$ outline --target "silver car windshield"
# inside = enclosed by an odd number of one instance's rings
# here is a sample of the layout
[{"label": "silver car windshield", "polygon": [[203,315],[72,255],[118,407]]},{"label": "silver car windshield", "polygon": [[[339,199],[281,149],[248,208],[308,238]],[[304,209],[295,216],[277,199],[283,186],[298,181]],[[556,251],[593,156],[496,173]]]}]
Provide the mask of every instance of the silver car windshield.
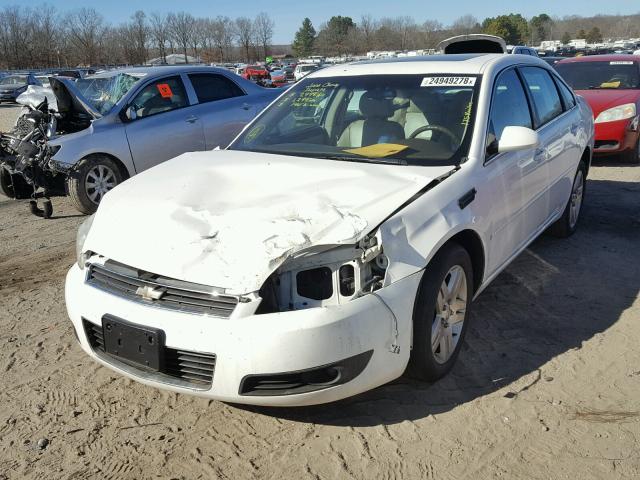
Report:
[{"label": "silver car windshield", "polygon": [[430,75],[364,75],[311,78],[302,81],[284,94],[232,143],[230,149],[337,160],[424,165],[461,163],[467,155],[474,119],[476,93],[481,79],[473,75],[454,76]]},{"label": "silver car windshield", "polygon": [[141,75],[134,75],[126,73],[115,73],[110,75],[91,76],[86,78],[77,80],[76,85],[80,92],[92,106],[96,110],[102,114],[107,114],[120,99],[128,93],[131,89],[142,77]]}]

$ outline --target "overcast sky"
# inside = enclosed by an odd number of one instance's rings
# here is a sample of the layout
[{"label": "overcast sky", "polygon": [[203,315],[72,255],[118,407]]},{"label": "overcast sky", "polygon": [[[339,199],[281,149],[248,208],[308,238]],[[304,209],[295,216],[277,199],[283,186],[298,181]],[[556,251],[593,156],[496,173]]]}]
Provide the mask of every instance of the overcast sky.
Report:
[{"label": "overcast sky", "polygon": [[[60,0],[48,3],[62,10],[91,6],[103,14],[108,21],[118,23],[127,20],[135,10],[140,9],[148,13],[154,12],[185,11],[195,16],[213,16],[222,15],[234,18],[240,16],[253,17],[261,11],[267,12],[276,22],[274,44],[285,44],[291,42],[304,17],[310,17],[316,29],[333,15],[351,16],[356,23],[363,14],[370,14],[376,18],[410,15],[418,24],[428,19],[435,20],[447,25],[464,14],[472,14],[480,20],[486,17],[514,12],[529,17],[543,12],[559,16],[572,15],[591,16],[599,13],[610,14],[627,14],[640,13],[640,0],[617,0],[613,1],[591,0],[541,0],[526,2],[511,0],[456,0],[452,1],[414,0],[391,1],[387,0],[270,0],[179,0],[144,0],[140,1],[124,0]],[[0,0],[0,6],[27,4],[27,2],[10,0]],[[42,2],[28,2],[32,6]]]}]

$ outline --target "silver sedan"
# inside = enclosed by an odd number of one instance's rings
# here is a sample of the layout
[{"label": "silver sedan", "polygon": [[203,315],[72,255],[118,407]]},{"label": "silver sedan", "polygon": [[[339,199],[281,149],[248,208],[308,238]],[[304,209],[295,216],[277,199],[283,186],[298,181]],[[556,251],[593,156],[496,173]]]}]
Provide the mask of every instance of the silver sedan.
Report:
[{"label": "silver sedan", "polygon": [[281,93],[281,89],[265,89],[241,78],[224,69],[198,66],[180,66],[176,67],[132,68],[115,70],[90,76],[75,82],[58,78],[51,82],[57,101],[58,120],[55,133],[49,137],[49,150],[52,154],[50,164],[54,170],[67,175],[67,189],[78,210],[84,213],[93,213],[105,193],[129,177],[185,152],[209,150],[219,147],[226,147],[248,122]]}]

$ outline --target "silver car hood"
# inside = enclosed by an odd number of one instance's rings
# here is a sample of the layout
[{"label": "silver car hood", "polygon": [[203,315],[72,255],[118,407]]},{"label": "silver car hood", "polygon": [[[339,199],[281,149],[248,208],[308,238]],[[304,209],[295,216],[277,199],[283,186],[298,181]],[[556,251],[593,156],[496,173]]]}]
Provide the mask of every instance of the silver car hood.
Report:
[{"label": "silver car hood", "polygon": [[436,178],[450,171],[452,167],[416,167],[335,161],[235,151],[214,151],[184,154],[131,178],[107,194],[102,200],[83,248],[139,269],[169,277],[226,289],[227,293],[242,294],[258,291],[270,274],[291,256],[313,247],[355,243],[381,223],[400,206]]},{"label": "silver car hood", "polygon": [[57,111],[60,113],[77,113],[86,114],[95,119],[102,117],[102,114],[92,107],[90,103],[79,91],[76,86],[75,82],[70,79],[62,77],[49,77],[49,81],[54,94],[57,100]]}]

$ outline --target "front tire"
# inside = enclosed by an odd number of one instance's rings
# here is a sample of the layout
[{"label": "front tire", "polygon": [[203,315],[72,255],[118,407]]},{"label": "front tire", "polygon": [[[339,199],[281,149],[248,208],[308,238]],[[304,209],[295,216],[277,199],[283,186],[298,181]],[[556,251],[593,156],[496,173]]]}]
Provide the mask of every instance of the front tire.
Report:
[{"label": "front tire", "polygon": [[470,305],[473,294],[473,272],[471,260],[467,251],[456,243],[451,243],[440,250],[425,269],[415,302],[413,318],[413,344],[407,372],[411,376],[422,380],[435,381],[446,375],[453,366],[459,354],[466,332]]},{"label": "front tire", "polygon": [[114,160],[104,155],[97,155],[83,159],[79,164],[75,173],[67,179],[67,186],[69,195],[77,210],[85,214],[90,214],[94,213],[105,194],[123,181],[123,177],[121,172]]},{"label": "front tire", "polygon": [[625,155],[625,159],[628,163],[635,164],[640,164],[640,135],[639,135],[634,148]]},{"label": "front tire", "polygon": [[586,189],[586,166],[584,162],[580,161],[573,183],[570,197],[561,217],[549,228],[549,233],[559,238],[566,238],[574,234],[577,228]]},{"label": "front tire", "polygon": [[0,193],[9,198],[16,199],[23,199],[30,198],[34,188],[24,180],[21,175],[13,174],[9,173],[6,169],[0,167]]}]

